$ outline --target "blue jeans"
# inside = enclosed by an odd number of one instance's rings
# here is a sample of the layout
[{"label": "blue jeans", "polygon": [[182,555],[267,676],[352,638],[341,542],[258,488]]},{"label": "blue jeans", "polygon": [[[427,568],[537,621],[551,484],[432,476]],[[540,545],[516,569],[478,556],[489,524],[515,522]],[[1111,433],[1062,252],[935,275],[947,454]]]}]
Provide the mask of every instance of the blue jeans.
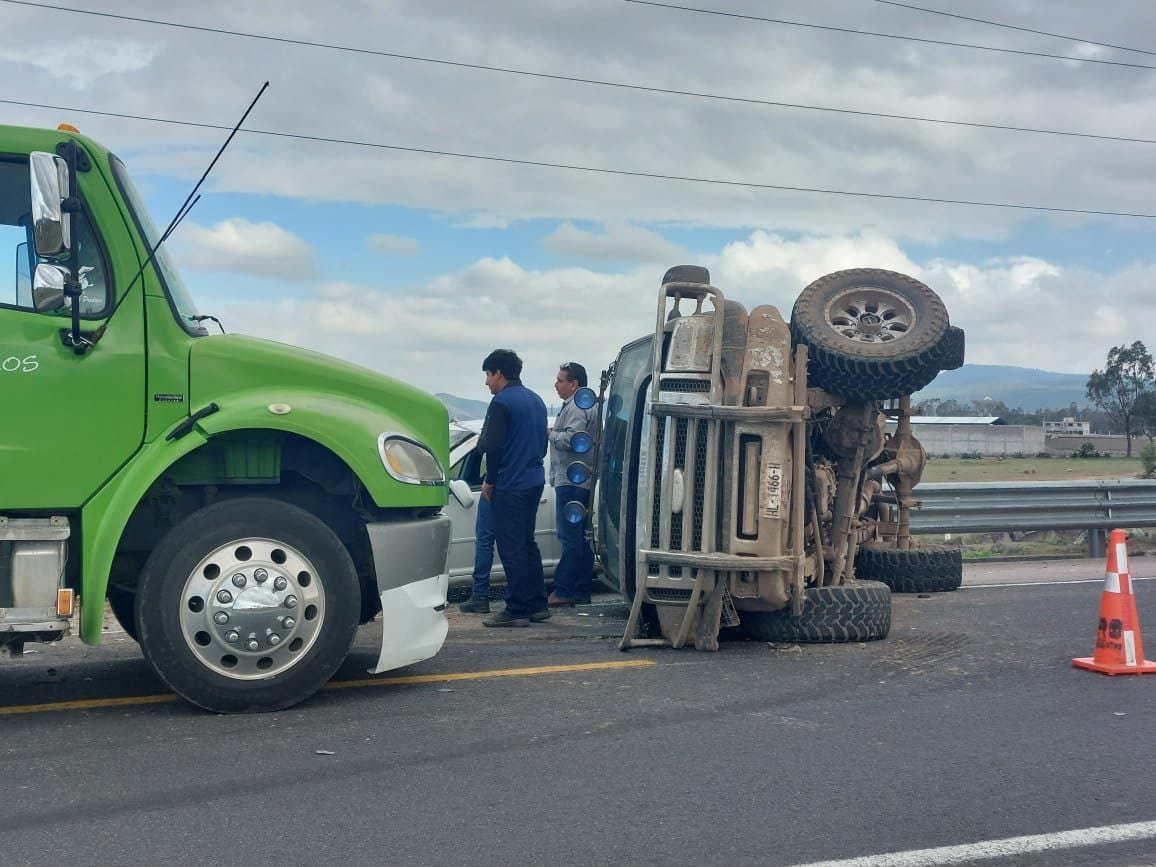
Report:
[{"label": "blue jeans", "polygon": [[498,486],[493,492],[491,515],[496,544],[506,574],[506,610],[513,617],[523,618],[548,608],[540,551],[534,537],[537,511],[543,488],[539,486],[521,490],[505,490]]},{"label": "blue jeans", "polygon": [[476,514],[475,533],[476,537],[475,558],[472,581],[472,595],[474,599],[488,599],[490,591],[490,577],[494,556],[494,534],[492,523],[490,500],[478,493],[476,504]]},{"label": "blue jeans", "polygon": [[561,545],[561,558],[554,574],[554,594],[568,600],[588,600],[591,594],[594,560],[592,549],[585,536],[585,522],[569,523],[564,518],[565,503],[576,500],[589,508],[590,490],[575,486],[563,485],[555,487],[556,520],[557,536]]}]

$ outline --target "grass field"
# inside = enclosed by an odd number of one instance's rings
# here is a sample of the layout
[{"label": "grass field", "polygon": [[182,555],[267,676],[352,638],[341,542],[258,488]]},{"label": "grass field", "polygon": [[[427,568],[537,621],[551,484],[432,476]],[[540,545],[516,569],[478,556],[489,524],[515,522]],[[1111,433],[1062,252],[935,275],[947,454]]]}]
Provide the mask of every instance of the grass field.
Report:
[{"label": "grass field", "polygon": [[1069,457],[1038,458],[988,457],[974,459],[930,457],[922,477],[922,482],[1052,481],[1082,479],[1138,478],[1143,470],[1139,459],[1119,457],[1074,459]]}]

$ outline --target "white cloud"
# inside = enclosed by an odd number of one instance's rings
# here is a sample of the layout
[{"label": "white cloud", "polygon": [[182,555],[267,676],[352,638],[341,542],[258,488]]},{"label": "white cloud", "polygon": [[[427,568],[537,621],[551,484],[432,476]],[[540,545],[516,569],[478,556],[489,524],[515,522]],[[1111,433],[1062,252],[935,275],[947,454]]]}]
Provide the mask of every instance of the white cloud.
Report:
[{"label": "white cloud", "polygon": [[292,233],[271,222],[253,223],[238,216],[217,223],[210,227],[185,222],[174,236],[173,244],[177,245],[181,262],[192,269],[220,271],[235,271],[258,276],[290,280],[307,280],[316,276],[313,250],[306,242]]},{"label": "white cloud", "polygon": [[659,234],[639,226],[616,224],[607,225],[601,233],[584,231],[567,221],[563,223],[552,233],[543,240],[543,246],[548,250],[559,255],[599,261],[650,262],[672,261],[686,256],[678,246],[670,242]]},{"label": "white cloud", "polygon": [[415,256],[421,251],[421,244],[417,239],[383,233],[372,234],[366,241],[370,249],[387,256]]},{"label": "white cloud", "polygon": [[[41,44],[33,48],[0,47],[0,62],[29,65],[67,83],[77,90],[86,90],[101,78],[108,76],[121,76],[142,71],[150,67],[160,48],[131,40],[79,37],[61,41],[41,39]],[[9,35],[8,45],[27,44],[14,42]]]},{"label": "white cloud", "polygon": [[660,275],[651,269],[607,276],[578,268],[543,271],[529,270],[507,259],[482,259],[458,272],[442,276],[408,292],[386,291],[353,284],[325,284],[307,298],[280,300],[271,304],[227,303],[221,306],[230,329],[267,337],[332,354],[402,378],[430,391],[445,391],[465,397],[488,399],[480,372],[481,360],[495,347],[513,347],[526,362],[525,382],[548,399],[558,364],[577,359],[595,373],[612,361],[618,347],[649,329]]}]

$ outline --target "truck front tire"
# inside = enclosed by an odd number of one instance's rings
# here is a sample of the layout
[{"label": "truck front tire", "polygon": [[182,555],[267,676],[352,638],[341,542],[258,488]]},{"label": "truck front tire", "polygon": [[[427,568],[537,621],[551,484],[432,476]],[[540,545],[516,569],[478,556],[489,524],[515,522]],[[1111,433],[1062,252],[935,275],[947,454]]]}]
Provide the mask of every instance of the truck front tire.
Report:
[{"label": "truck front tire", "polygon": [[873,581],[852,581],[844,585],[806,588],[802,614],[795,618],[788,609],[770,612],[740,612],[741,628],[747,636],[759,641],[801,643],[833,643],[860,642],[884,639],[889,632],[891,621],[891,593],[886,585]]},{"label": "truck front tire", "polygon": [[176,694],[208,710],[225,713],[280,710],[306,699],[330,679],[347,656],[355,635],[361,607],[359,581],[349,552],[328,526],[303,509],[274,499],[254,497],[223,501],[204,507],[172,528],[149,555],[138,586],[136,616],[143,653],[159,676]]},{"label": "truck front tire", "polygon": [[111,610],[117,622],[129,638],[139,642],[139,635],[135,618],[136,597],[134,592],[118,587],[109,586],[107,598]]}]

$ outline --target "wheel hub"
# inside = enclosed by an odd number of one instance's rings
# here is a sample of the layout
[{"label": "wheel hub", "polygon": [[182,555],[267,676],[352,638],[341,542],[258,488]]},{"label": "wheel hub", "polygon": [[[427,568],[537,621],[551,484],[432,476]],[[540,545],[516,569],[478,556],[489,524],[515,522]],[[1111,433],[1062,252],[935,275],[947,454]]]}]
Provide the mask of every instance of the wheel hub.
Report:
[{"label": "wheel hub", "polygon": [[878,287],[855,287],[840,293],[827,304],[825,311],[827,324],[835,331],[851,341],[865,343],[887,343],[900,339],[914,327],[917,319],[916,311],[909,301],[898,294]]},{"label": "wheel hub", "polygon": [[182,596],[181,629],[187,645],[200,662],[218,674],[234,679],[249,680],[271,677],[295,665],[316,641],[324,619],[324,590],[313,566],[299,551],[274,539],[248,538],[222,545],[200,561],[186,582]]}]

